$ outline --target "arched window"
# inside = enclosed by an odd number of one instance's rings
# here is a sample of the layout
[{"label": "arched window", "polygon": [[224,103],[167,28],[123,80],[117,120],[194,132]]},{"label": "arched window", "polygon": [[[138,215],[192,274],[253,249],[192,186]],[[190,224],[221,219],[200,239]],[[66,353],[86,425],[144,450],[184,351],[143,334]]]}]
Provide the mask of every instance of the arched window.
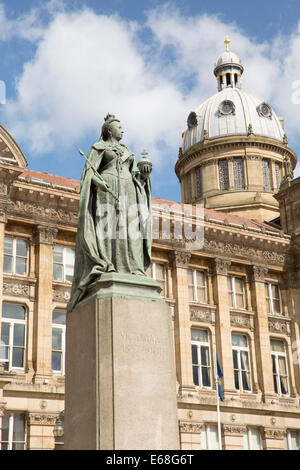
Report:
[{"label": "arched window", "polygon": [[196,197],[198,198],[202,197],[203,192],[202,183],[202,167],[200,166],[199,165],[196,169]]},{"label": "arched window", "polygon": [[236,189],[245,189],[245,182],[244,167],[244,163],[242,158],[234,158],[233,161],[234,182],[234,185]]},{"label": "arched window", "polygon": [[221,159],[223,160],[219,160],[218,164],[219,174],[219,186],[221,191],[229,190],[229,180],[228,161],[225,159]]}]

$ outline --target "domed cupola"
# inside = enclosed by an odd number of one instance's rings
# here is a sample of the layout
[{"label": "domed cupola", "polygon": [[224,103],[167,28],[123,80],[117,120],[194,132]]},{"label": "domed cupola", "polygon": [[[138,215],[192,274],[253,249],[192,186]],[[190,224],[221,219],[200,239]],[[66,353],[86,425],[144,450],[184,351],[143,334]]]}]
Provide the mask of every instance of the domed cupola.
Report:
[{"label": "domed cupola", "polygon": [[181,183],[182,193],[182,202],[187,203],[203,202],[205,207],[226,211],[261,220],[271,220],[279,215],[278,203],[273,196],[278,190],[281,182],[287,175],[287,168],[295,168],[297,160],[295,153],[289,148],[282,120],[268,103],[242,89],[242,75],[244,70],[238,55],[228,49],[230,41],[227,37],[225,41],[226,49],[218,58],[214,68],[214,74],[217,79],[217,92],[194,110],[190,112],[187,118],[187,128],[182,135],[182,144],[175,170]]},{"label": "domed cupola", "polygon": [[226,87],[235,87],[240,88],[242,81],[241,75],[242,76],[244,70],[241,64],[239,57],[234,53],[229,50],[230,39],[226,38],[224,42],[226,46],[226,50],[219,57],[215,65],[214,72],[218,82],[218,91],[220,91]]}]

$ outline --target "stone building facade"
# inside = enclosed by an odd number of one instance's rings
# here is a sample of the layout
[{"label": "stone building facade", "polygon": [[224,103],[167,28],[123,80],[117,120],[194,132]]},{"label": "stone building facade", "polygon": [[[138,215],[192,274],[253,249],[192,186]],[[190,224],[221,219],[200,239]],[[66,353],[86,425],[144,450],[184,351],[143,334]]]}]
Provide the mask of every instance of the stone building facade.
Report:
[{"label": "stone building facade", "polygon": [[[297,157],[288,145],[281,121],[268,105],[242,91],[242,66],[238,57],[230,51],[226,42],[226,51],[219,57],[215,69],[218,85],[218,93],[190,114],[175,169],[182,187],[182,204],[153,198],[153,242],[151,275],[157,279],[170,309],[174,335],[174,356],[177,378],[178,422],[182,450],[218,449],[215,346],[223,371],[223,400],[220,406],[222,449],[300,449],[300,371],[298,354],[300,341],[300,216],[300,178],[291,178]],[[65,310],[70,297],[80,186],[79,181],[26,169],[26,158],[11,135],[0,125],[0,288],[1,304],[0,383],[1,449],[63,449],[63,436],[55,436],[58,422],[63,422],[64,396]]]}]

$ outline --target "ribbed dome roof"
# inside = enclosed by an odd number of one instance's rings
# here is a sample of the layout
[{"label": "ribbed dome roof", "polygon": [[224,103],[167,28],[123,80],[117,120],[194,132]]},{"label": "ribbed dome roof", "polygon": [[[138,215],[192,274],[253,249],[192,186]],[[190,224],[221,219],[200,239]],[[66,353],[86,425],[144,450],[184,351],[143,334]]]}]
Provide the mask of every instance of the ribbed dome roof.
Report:
[{"label": "ribbed dome roof", "polygon": [[182,148],[184,152],[197,143],[204,140],[204,132],[207,138],[211,139],[224,136],[237,135],[248,135],[249,125],[251,125],[253,134],[272,138],[278,140],[283,141],[284,131],[280,121],[273,109],[259,98],[236,87],[225,87],[203,103],[193,112],[188,116],[188,129],[184,132]]},{"label": "ribbed dome roof", "polygon": [[236,54],[231,51],[224,51],[218,58],[216,64],[216,66],[219,66],[225,64],[230,64],[232,63],[239,64],[241,63],[240,59]]}]

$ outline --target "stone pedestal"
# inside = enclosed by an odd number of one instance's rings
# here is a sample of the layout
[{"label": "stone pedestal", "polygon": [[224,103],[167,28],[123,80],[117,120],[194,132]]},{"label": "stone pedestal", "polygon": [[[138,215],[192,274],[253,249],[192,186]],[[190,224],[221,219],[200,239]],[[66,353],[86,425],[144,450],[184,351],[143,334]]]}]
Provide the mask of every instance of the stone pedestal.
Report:
[{"label": "stone pedestal", "polygon": [[66,351],[65,441],[65,449],[137,450],[150,449],[179,449],[178,425],[176,395],[176,381],[170,313],[168,307],[159,294],[160,286],[149,277],[110,273],[103,275],[91,293],[91,298],[81,304],[67,316]]}]

